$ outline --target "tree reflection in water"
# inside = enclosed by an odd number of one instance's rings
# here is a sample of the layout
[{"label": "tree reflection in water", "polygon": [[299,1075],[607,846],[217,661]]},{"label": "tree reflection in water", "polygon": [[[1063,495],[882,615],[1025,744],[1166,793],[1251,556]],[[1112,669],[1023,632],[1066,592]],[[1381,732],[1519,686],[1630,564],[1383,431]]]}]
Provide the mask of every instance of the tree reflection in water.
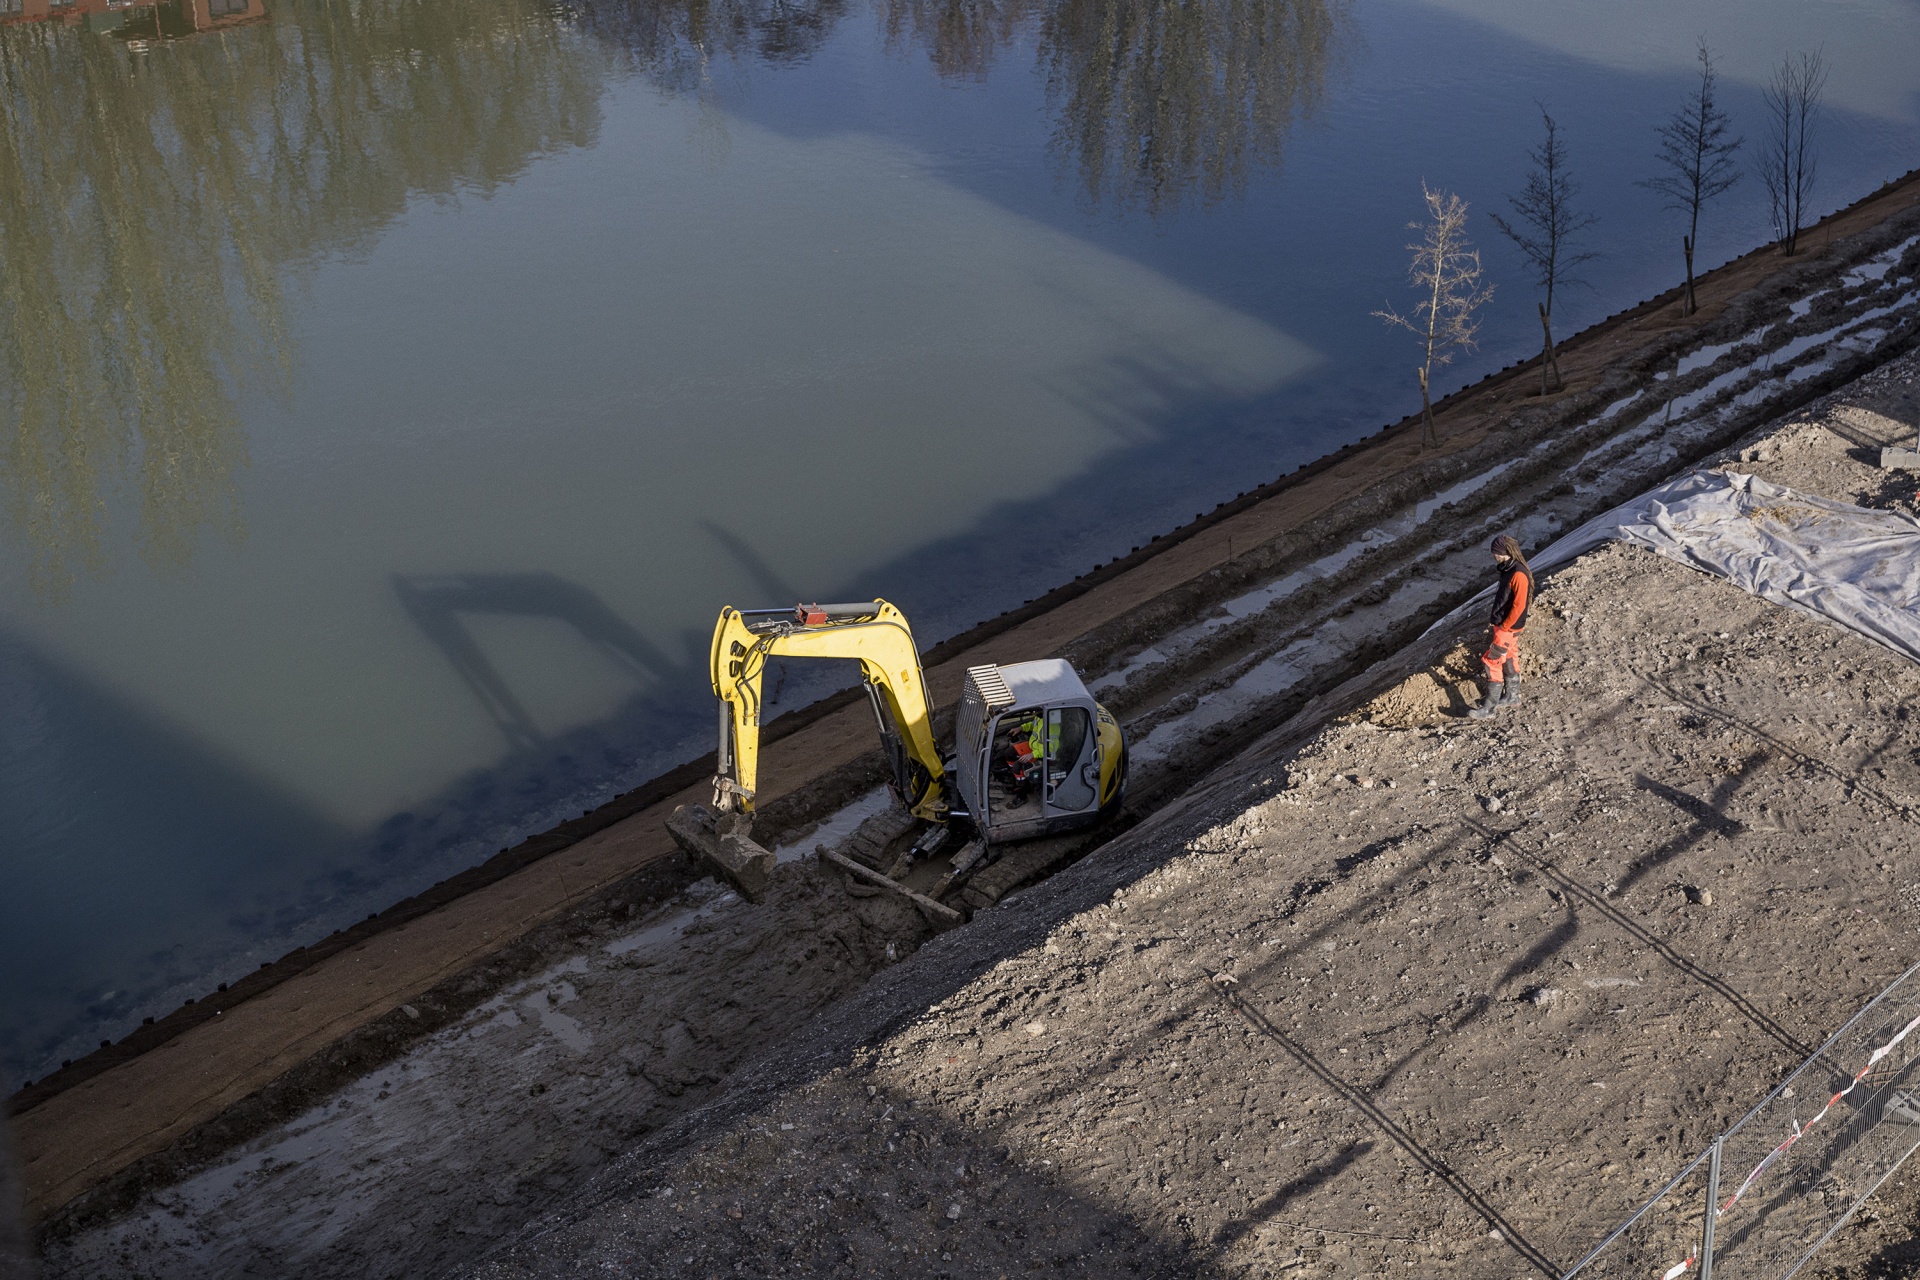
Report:
[{"label": "tree reflection in water", "polygon": [[[1167,211],[1194,197],[1210,202],[1239,192],[1252,172],[1278,166],[1289,129],[1319,107],[1348,29],[1349,0],[880,0],[880,17],[891,45],[920,44],[942,77],[984,81],[997,56],[1023,38],[1033,38],[1056,116],[1052,142],[1058,161],[1076,173],[1087,202]],[[699,91],[706,85],[712,59],[752,57],[779,64],[808,57],[848,12],[844,0],[570,0],[583,25],[627,51],[647,75],[672,88]]]},{"label": "tree reflection in water", "polygon": [[272,23],[137,52],[79,27],[0,26],[0,456],[7,504],[31,547],[35,584],[56,591],[103,560],[108,497],[130,476],[140,498],[139,543],[152,560],[179,563],[208,524],[239,533],[235,478],[247,455],[234,397],[245,387],[285,388],[294,362],[286,324],[288,278],[317,255],[360,249],[418,193],[445,196],[508,182],[538,153],[593,141],[605,59],[532,0],[378,0],[350,5],[295,0],[274,6]]},{"label": "tree reflection in water", "polygon": [[808,59],[848,14],[848,0],[616,0],[569,0],[565,7],[581,29],[594,34],[629,57],[636,69],[661,86],[682,91],[698,91],[707,84],[711,63],[717,59],[755,59],[776,65],[791,65]]},{"label": "tree reflection in water", "polygon": [[1195,196],[1208,202],[1239,193],[1252,172],[1279,167],[1286,138],[1295,122],[1310,117],[1322,102],[1348,10],[1341,0],[1055,0],[1041,21],[1040,52],[1058,114],[1052,141],[1061,160],[1077,168],[1083,193],[1090,202],[1136,203],[1155,213]]},{"label": "tree reflection in water", "polygon": [[1056,119],[1051,139],[1058,162],[1076,172],[1088,203],[1139,206],[1156,215],[1195,197],[1210,202],[1239,192],[1252,172],[1278,167],[1287,133],[1322,103],[1330,69],[1340,57],[1350,4],[1339,0],[887,0],[886,29],[896,44],[910,35],[924,45],[935,67],[948,78],[983,79],[997,53],[1023,34],[1033,33]]}]

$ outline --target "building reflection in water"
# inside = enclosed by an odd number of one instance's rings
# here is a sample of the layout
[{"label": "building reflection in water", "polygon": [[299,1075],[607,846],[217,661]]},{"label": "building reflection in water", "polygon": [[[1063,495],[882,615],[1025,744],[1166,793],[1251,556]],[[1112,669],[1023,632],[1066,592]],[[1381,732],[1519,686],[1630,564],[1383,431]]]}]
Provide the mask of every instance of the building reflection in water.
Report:
[{"label": "building reflection in water", "polygon": [[110,530],[128,529],[150,561],[180,563],[207,529],[238,533],[237,477],[248,454],[237,405],[246,391],[282,392],[295,372],[287,300],[317,256],[360,249],[414,197],[486,191],[517,176],[535,155],[594,141],[609,59],[536,0],[371,0],[351,6],[291,0],[264,11],[260,0],[173,0],[121,7],[118,0],[0,0],[0,389],[0,497],[31,552],[35,584],[55,593],[111,554]]},{"label": "building reflection in water", "polygon": [[138,48],[157,41],[180,39],[264,21],[268,15],[262,0],[107,0],[0,0],[0,24],[47,22],[84,26],[92,32],[113,34]]}]

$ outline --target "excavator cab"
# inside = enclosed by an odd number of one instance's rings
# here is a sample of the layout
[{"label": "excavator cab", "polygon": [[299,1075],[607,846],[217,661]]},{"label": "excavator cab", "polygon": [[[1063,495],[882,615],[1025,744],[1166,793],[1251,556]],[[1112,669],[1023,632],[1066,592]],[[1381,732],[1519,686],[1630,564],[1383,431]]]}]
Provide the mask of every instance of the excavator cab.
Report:
[{"label": "excavator cab", "polygon": [[1054,659],[970,668],[966,674],[956,722],[956,752],[951,769],[952,779],[977,830],[991,843],[1035,838],[1091,825],[1119,799],[1126,769],[1118,722],[1095,701],[1069,662]]}]

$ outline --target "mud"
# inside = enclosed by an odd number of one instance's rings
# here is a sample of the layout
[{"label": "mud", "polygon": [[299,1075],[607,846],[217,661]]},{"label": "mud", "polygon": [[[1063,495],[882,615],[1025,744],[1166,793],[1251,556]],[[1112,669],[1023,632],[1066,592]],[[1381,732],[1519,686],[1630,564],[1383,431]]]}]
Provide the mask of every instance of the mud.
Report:
[{"label": "mud", "polygon": [[[1433,457],[1379,470],[1358,498],[1272,517],[1253,505],[1133,570],[1162,576],[1142,602],[1075,631],[1070,603],[1040,617],[1125,721],[1139,749],[1131,817],[1146,823],[1051,881],[1021,888],[1086,854],[1100,841],[1050,843],[1014,853],[966,886],[975,921],[931,943],[925,921],[892,898],[861,896],[803,861],[779,868],[768,908],[750,910],[660,863],[645,894],[613,884],[484,975],[468,971],[380,1015],[364,1051],[321,1056],[124,1175],[46,1229],[49,1266],[60,1275],[414,1275],[475,1260],[513,1223],[576,1200],[593,1171],[630,1149],[596,1191],[633,1213],[644,1167],[678,1168],[687,1142],[711,1132],[734,1142],[739,1169],[787,1170],[794,1138],[753,1146],[738,1118],[757,1106],[808,1106],[849,1172],[826,1206],[765,1207],[766,1241],[820,1229],[866,1177],[885,1194],[860,1231],[887,1217],[890,1170],[865,1137],[865,1099],[896,1098],[921,1120],[919,1189],[930,1206],[944,1193],[938,1153],[1006,1131],[966,1167],[993,1171],[1003,1225],[1035,1197],[1060,1197],[1056,1227],[989,1244],[963,1234],[966,1275],[1085,1255],[1084,1273],[1245,1266],[1220,1241],[1229,1219],[1146,1213],[1144,1192],[1060,1180],[1061,1168],[1015,1158],[1034,1137],[1015,1114],[1036,1102],[1017,1082],[1035,1062],[1083,1070],[1072,1056],[980,1060],[970,1086],[999,1109],[933,1111],[911,1068],[855,1053],[1015,956],[1041,949],[1028,974],[1039,992],[1049,966],[1084,975],[1111,943],[1105,927],[1048,956],[1048,930],[1165,861],[1195,856],[1167,834],[1284,785],[1267,763],[1296,748],[1270,739],[1221,781],[1207,780],[1268,726],[1291,719],[1291,743],[1358,693],[1327,692],[1361,671],[1400,673],[1352,732],[1411,754],[1457,751],[1463,648],[1389,660],[1484,579],[1486,537],[1505,528],[1533,546],[1827,387],[1843,384],[1914,340],[1920,244],[1905,214],[1833,247],[1830,259],[1789,268],[1692,328],[1646,338],[1638,355],[1548,403],[1510,408]],[[1847,392],[1865,419],[1820,409],[1823,433],[1775,433],[1765,475],[1802,488],[1900,501],[1851,451],[1913,414],[1911,367],[1900,365]],[[1252,901],[1271,896],[1315,910],[1376,885],[1385,870],[1480,837],[1442,834],[1437,816],[1395,835],[1320,849],[1332,870],[1275,882],[1236,862],[1211,864]],[[816,779],[784,803],[789,853],[840,840],[880,799],[860,796],[877,770],[866,760]],[[1430,808],[1442,790],[1410,785],[1385,767],[1349,772],[1378,785],[1334,790]],[[1124,1010],[1069,1032],[1111,1056],[1133,1036]],[[667,1268],[666,1240],[706,1208],[740,1224],[707,1199],[673,1212],[640,1252]],[[1137,1071],[1118,1085],[1172,1115],[1165,1074]],[[1538,623],[1536,645],[1596,614],[1612,622],[1616,601]],[[1197,1018],[1185,987],[1152,979],[1164,1017]],[[956,1231],[945,1200],[930,1234],[892,1242],[925,1254]],[[1287,840],[1331,839],[1327,812],[1312,812]],[[1211,903],[1222,927],[1250,933],[1270,922],[1235,916],[1225,900]],[[1557,733],[1584,743],[1578,705],[1569,703]],[[1636,789],[1629,827],[1663,812]],[[1490,891],[1471,875],[1453,883],[1463,902]],[[1539,765],[1516,747],[1515,772]]]}]

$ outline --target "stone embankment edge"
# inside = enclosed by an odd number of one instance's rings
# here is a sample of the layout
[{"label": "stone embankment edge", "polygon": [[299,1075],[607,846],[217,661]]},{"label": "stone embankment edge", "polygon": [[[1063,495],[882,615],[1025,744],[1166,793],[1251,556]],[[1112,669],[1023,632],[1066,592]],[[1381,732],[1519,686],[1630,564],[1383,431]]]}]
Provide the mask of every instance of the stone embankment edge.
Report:
[{"label": "stone embankment edge", "polygon": [[[65,1090],[122,1065],[347,951],[515,874],[690,787],[711,771],[711,759],[691,763],[501,855],[318,945],[297,950],[279,962],[103,1050],[11,1100],[15,1115],[27,1113]],[[502,939],[482,957],[436,983],[431,1017],[392,1008],[361,1018],[356,1025],[332,1025],[298,1062],[327,1061],[322,1074],[337,1080],[390,1057],[395,1045],[440,1026],[555,945],[555,916],[610,886],[604,881],[556,908],[536,915],[518,936]],[[1222,505],[1192,522],[1019,608],[940,644],[927,654],[929,666],[954,657],[1083,596],[1242,512],[1272,499],[1415,427],[1411,417]],[[1831,237],[1865,229],[1911,205],[1917,174],[1909,174],[1818,224]],[[1677,288],[1612,317],[1568,340],[1562,358],[1677,301]],[[1538,366],[1538,357],[1489,376],[1439,402],[1441,415],[1453,418],[1489,389],[1502,389]],[[629,898],[669,897],[684,880],[657,867],[625,869],[617,879]],[[257,1126],[239,1117],[224,1125],[218,1120],[238,1099],[228,1099],[216,1114],[198,1122],[196,1147],[229,1145]],[[783,718],[767,732],[770,744],[818,722],[847,704],[843,696]],[[1711,298],[1714,281],[1770,257],[1777,269],[1805,265],[1814,255],[1784,263],[1762,248],[1704,277]],[[378,1021],[394,1024],[357,1049],[349,1043],[353,1031]],[[313,1086],[284,1089],[283,1105],[295,1105],[313,1095]],[[271,1092],[292,1073],[289,1067],[259,1092]],[[1719,297],[1699,319],[1704,320],[1729,299]],[[44,1200],[35,1206],[42,1212],[59,1207]],[[1876,217],[1857,216],[1883,204]]]}]

